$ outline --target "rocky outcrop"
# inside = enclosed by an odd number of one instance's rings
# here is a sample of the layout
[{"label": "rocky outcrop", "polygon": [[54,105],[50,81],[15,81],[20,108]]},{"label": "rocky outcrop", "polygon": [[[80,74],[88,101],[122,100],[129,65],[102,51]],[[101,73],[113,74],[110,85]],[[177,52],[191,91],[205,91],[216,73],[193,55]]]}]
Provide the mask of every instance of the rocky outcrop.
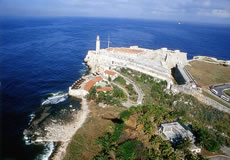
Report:
[{"label": "rocky outcrop", "polygon": [[203,56],[194,56],[192,60],[204,61],[204,62],[216,64],[226,65],[230,65],[230,60],[219,60],[213,57]]}]

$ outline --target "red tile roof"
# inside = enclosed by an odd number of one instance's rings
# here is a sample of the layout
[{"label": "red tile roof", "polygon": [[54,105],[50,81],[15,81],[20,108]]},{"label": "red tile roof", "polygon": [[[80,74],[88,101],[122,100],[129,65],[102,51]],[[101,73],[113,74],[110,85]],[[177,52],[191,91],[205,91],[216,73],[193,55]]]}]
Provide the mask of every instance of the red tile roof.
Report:
[{"label": "red tile roof", "polygon": [[95,83],[103,79],[102,78],[101,76],[98,76],[93,79],[87,82],[85,86],[84,85],[84,90],[88,91],[93,87]]},{"label": "red tile roof", "polygon": [[109,75],[113,76],[117,75],[115,74],[117,73],[110,70],[106,70],[103,72]]},{"label": "red tile roof", "polygon": [[106,91],[113,91],[115,89],[111,87],[102,87],[104,88],[100,88],[96,89],[97,92]]},{"label": "red tile roof", "polygon": [[107,48],[108,51],[119,52],[123,53],[136,54],[143,52],[142,50],[138,49],[124,48]]}]

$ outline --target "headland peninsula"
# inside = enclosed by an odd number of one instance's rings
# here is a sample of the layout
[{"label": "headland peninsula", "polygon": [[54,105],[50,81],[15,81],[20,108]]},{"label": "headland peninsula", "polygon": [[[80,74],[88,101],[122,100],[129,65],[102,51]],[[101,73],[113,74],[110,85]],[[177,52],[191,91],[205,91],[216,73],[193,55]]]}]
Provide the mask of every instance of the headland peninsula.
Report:
[{"label": "headland peninsula", "polygon": [[170,50],[166,48],[155,50],[132,46],[128,48],[113,48],[109,47],[105,49],[100,49],[100,39],[97,35],[96,44],[96,50],[90,50],[85,58],[85,63],[88,67],[88,72],[69,87],[68,96],[81,100],[81,109],[75,112],[70,105],[71,117],[68,122],[62,123],[53,120],[41,129],[33,126],[43,120],[36,119],[32,122],[30,127],[24,131],[25,135],[32,137],[32,141],[35,143],[51,141],[57,143],[55,150],[50,158],[54,160],[63,159],[126,159],[204,159],[209,158],[213,159],[222,157],[230,158],[230,102],[229,98],[230,80],[230,61],[224,61],[209,57],[198,56],[189,61],[187,58],[187,53],[176,50]]}]

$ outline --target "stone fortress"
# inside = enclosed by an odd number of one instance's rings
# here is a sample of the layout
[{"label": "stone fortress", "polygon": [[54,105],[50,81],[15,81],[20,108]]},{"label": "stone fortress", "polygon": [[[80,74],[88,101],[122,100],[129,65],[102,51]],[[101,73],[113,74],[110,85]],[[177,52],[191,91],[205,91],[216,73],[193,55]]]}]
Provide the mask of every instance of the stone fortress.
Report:
[{"label": "stone fortress", "polygon": [[127,68],[141,72],[159,79],[167,81],[168,85],[168,90],[173,83],[173,78],[170,70],[178,65],[183,67],[188,65],[187,53],[176,50],[168,50],[167,48],[163,48],[156,50],[141,48],[137,46],[132,46],[129,48],[112,48],[100,49],[100,41],[99,36],[97,36],[96,45],[96,51],[88,51],[85,61],[92,70],[92,72],[102,72],[105,70],[110,70],[122,68],[122,67]]},{"label": "stone fortress", "polygon": [[187,53],[176,50],[168,50],[167,48],[163,48],[155,50],[150,49],[140,48],[137,46],[132,46],[128,48],[110,48],[109,46],[105,49],[100,49],[100,39],[97,35],[96,44],[96,50],[89,50],[84,60],[86,64],[90,67],[91,74],[84,76],[79,80],[74,83],[69,89],[69,96],[80,97],[87,95],[90,89],[93,85],[97,85],[101,80],[108,81],[108,77],[106,74],[113,72],[117,75],[113,78],[113,75],[109,75],[113,80],[118,74],[116,71],[122,68],[128,68],[151,76],[157,79],[163,80],[167,82],[167,89],[169,89],[173,86],[172,68],[177,68],[177,72],[182,78],[185,82],[185,84],[189,84],[191,81],[189,75],[185,71],[185,66],[188,65]]}]

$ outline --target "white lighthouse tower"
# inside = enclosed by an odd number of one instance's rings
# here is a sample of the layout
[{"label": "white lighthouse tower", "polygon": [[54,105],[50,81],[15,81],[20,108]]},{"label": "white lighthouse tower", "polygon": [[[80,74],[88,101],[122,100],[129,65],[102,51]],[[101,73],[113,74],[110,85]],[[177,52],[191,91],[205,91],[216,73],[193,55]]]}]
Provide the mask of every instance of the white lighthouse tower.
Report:
[{"label": "white lighthouse tower", "polygon": [[100,51],[100,39],[98,35],[97,34],[96,45],[96,53],[97,55]]}]

